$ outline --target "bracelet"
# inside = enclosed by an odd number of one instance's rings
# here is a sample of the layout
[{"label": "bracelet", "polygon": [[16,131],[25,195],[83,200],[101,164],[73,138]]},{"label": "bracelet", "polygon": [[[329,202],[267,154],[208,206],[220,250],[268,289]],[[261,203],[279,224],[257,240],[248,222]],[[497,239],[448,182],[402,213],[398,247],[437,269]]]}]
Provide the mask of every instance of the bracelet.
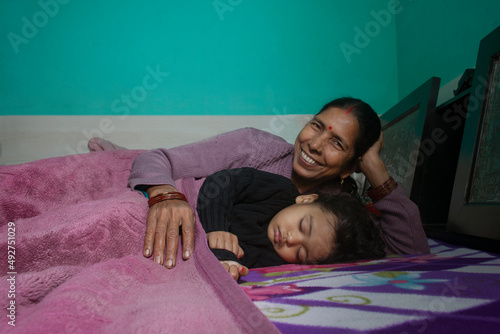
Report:
[{"label": "bracelet", "polygon": [[367,194],[372,200],[373,201],[377,201],[385,197],[391,193],[398,187],[398,183],[391,177],[386,181],[380,185],[375,188],[368,190]]},{"label": "bracelet", "polygon": [[174,200],[174,199],[178,200],[182,200],[187,202],[185,195],[179,192],[166,192],[157,195],[149,199],[148,204],[150,209],[153,205],[166,200]]}]

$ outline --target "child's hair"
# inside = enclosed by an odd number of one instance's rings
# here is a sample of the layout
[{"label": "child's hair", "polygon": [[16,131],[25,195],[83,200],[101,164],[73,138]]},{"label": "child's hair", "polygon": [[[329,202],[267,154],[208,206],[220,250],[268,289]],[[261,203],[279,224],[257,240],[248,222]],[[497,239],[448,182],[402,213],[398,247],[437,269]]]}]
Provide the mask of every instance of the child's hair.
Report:
[{"label": "child's hair", "polygon": [[385,256],[384,243],[380,234],[380,229],[376,226],[357,193],[356,182],[349,177],[344,180],[343,184],[337,181],[329,182],[312,191],[320,195],[316,201],[325,212],[332,213],[336,216],[338,220],[334,227],[334,242],[331,252],[326,259],[321,260],[316,264],[330,264],[344,262],[351,262],[359,260],[381,258]]}]

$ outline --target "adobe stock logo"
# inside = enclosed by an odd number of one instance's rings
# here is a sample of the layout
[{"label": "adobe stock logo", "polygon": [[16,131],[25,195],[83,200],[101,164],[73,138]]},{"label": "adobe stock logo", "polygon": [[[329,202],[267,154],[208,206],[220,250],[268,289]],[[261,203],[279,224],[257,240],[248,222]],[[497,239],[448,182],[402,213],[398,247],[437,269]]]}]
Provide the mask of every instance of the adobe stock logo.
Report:
[{"label": "adobe stock logo", "polygon": [[243,1],[244,0],[224,0],[226,1],[218,0],[213,0],[212,4],[216,12],[219,17],[220,21],[224,21],[224,13],[228,11],[231,12],[233,11],[235,7],[239,6]]},{"label": "adobe stock logo", "polygon": [[45,0],[47,1],[39,0],[38,4],[41,10],[34,13],[31,20],[24,15],[21,20],[23,24],[21,28],[21,35],[11,32],[6,35],[16,55],[19,51],[19,46],[22,44],[26,44],[38,34],[39,30],[47,25],[49,21],[49,17],[52,18],[58,14],[60,6],[67,4],[70,0]]},{"label": "adobe stock logo", "polygon": [[347,62],[351,63],[352,59],[351,58],[353,54],[360,54],[362,50],[368,46],[374,38],[381,34],[382,28],[386,28],[392,21],[392,16],[400,13],[404,9],[400,4],[399,0],[390,0],[387,4],[387,9],[383,9],[379,11],[371,10],[370,15],[375,19],[366,23],[363,30],[356,25],[353,29],[356,33],[353,39],[353,45],[342,41],[339,46]]},{"label": "adobe stock logo", "polygon": [[115,99],[111,104],[111,110],[116,114],[120,115],[120,120],[124,119],[130,114],[130,109],[134,109],[138,107],[139,103],[143,102],[148,96],[150,92],[157,88],[164,80],[167,77],[171,74],[160,70],[160,65],[158,64],[155,69],[148,66],[145,68],[148,74],[145,75],[142,80],[142,85],[137,85],[130,90],[130,94],[121,94],[120,98]]}]

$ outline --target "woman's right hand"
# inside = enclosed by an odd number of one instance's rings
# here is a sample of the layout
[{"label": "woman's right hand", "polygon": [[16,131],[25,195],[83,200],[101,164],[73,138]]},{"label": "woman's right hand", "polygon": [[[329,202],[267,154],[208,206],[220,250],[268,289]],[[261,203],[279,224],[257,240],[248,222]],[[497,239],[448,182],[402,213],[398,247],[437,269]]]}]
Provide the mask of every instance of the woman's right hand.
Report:
[{"label": "woman's right hand", "polygon": [[[153,256],[154,261],[159,264],[163,264],[168,268],[173,268],[176,264],[179,236],[179,229],[182,229],[182,241],[183,259],[188,260],[194,250],[195,222],[195,216],[191,207],[187,202],[180,200],[166,200],[153,205],[148,211],[146,233],[144,243],[143,253],[145,257]],[[173,186],[167,185],[149,187],[147,191],[150,198],[161,193],[178,191]]]}]

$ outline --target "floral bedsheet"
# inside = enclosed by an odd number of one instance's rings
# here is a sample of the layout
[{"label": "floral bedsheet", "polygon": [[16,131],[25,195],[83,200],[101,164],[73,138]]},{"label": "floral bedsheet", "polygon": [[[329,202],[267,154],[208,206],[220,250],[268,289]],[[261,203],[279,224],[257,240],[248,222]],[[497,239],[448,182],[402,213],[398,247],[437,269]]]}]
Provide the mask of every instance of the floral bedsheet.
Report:
[{"label": "floral bedsheet", "polygon": [[358,333],[362,332],[381,333],[500,333],[500,255],[449,245],[429,238],[431,254],[416,256],[392,256],[385,259],[344,264],[307,266],[293,265],[254,269],[239,282],[242,288],[264,314],[284,333]]}]

